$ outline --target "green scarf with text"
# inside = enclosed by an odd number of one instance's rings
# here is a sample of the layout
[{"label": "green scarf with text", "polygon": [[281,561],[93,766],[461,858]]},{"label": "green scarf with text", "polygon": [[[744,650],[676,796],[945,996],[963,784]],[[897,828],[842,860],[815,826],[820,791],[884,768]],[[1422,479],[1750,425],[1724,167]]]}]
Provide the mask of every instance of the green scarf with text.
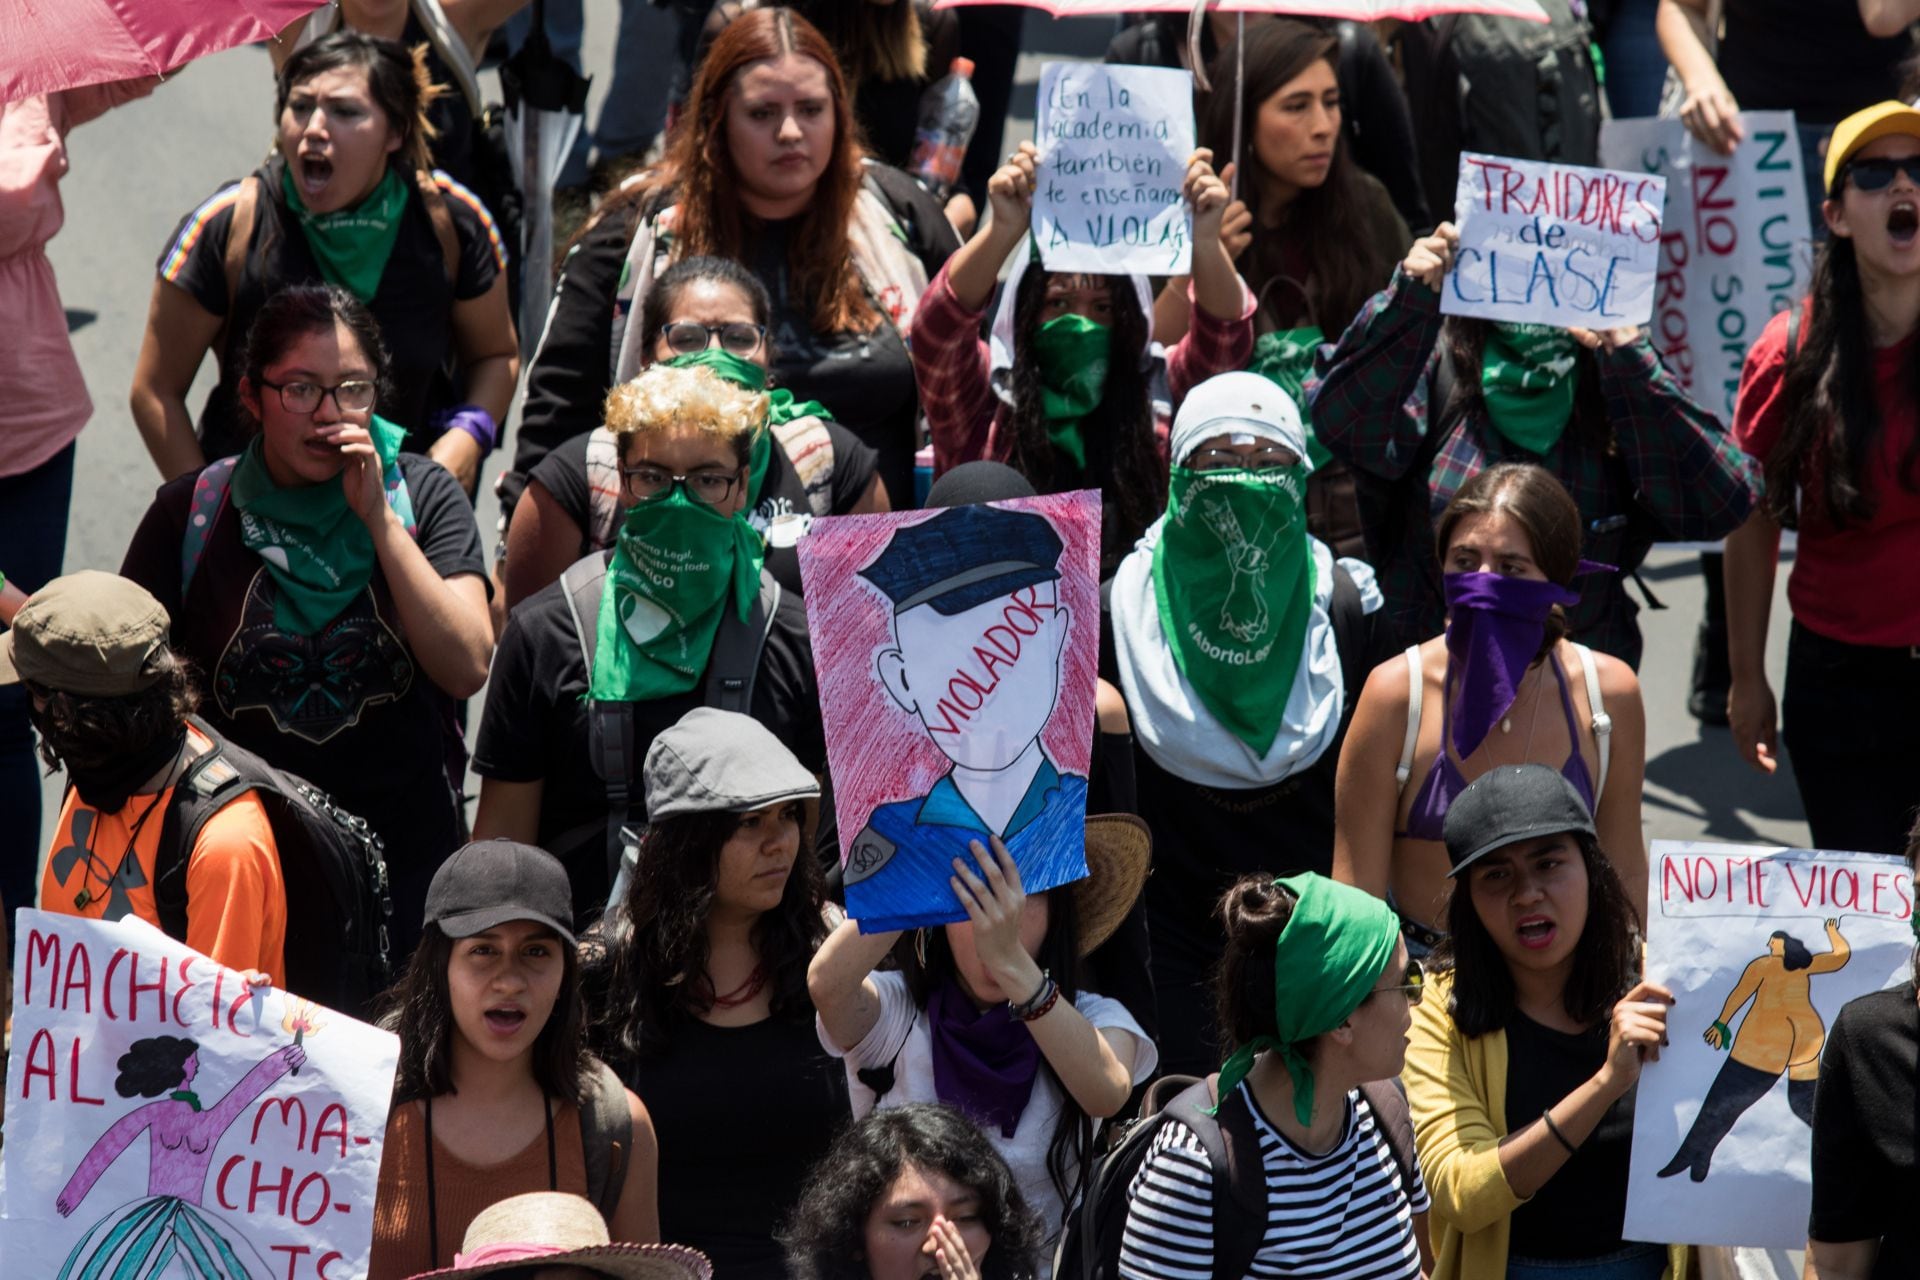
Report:
[{"label": "green scarf with text", "polygon": [[288,166],[282,169],[282,190],[325,280],[345,288],[363,303],[369,303],[376,293],[387,262],[398,237],[408,195],[408,184],[390,167],[369,196],[354,207],[329,213],[312,213],[305,208]]}]

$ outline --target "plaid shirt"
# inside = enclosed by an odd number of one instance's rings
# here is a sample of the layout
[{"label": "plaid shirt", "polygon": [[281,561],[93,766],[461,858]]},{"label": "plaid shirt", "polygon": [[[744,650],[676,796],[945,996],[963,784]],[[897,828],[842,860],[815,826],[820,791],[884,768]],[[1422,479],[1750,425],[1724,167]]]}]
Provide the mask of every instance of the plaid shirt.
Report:
[{"label": "plaid shirt", "polygon": [[[982,459],[1003,461],[1011,454],[1010,405],[998,397],[990,381],[990,345],[979,336],[985,309],[967,309],[954,294],[948,280],[949,260],[922,295],[914,320],[910,345],[923,408],[931,429],[936,476],[965,462]],[[1175,409],[1194,385],[1220,373],[1244,368],[1251,356],[1253,297],[1243,287],[1243,313],[1229,321],[1214,318],[1196,304],[1191,306],[1193,321],[1189,332],[1166,353],[1166,374]],[[1165,457],[1169,424],[1156,408],[1155,432],[1159,453]]]},{"label": "plaid shirt", "polygon": [[[1685,395],[1644,336],[1622,348],[1594,352],[1614,444],[1605,454],[1564,435],[1544,456],[1519,451],[1496,432],[1479,397],[1468,397],[1443,439],[1423,450],[1442,324],[1438,294],[1397,269],[1390,286],[1372,298],[1335,345],[1322,346],[1306,390],[1316,435],[1336,458],[1390,485],[1401,528],[1399,547],[1378,548],[1376,568],[1387,603],[1384,623],[1398,647],[1419,642],[1441,632],[1446,610],[1432,532],[1442,512],[1464,483],[1487,466],[1506,460],[1538,462],[1556,475],[1574,498],[1586,529],[1584,558],[1620,567],[1621,574],[1593,574],[1581,580],[1582,598],[1569,614],[1576,637],[1637,667],[1642,649],[1635,603],[1625,594],[1623,578],[1639,564],[1651,540],[1711,540],[1737,529],[1756,502],[1754,467],[1720,421]],[[1432,460],[1422,473],[1413,469],[1424,456]]]}]

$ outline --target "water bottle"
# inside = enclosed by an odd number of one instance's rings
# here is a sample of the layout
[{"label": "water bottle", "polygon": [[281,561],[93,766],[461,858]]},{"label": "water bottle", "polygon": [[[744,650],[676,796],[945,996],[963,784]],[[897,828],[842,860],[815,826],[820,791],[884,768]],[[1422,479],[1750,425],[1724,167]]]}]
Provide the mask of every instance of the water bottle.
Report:
[{"label": "water bottle", "polygon": [[948,75],[929,87],[921,99],[918,127],[908,170],[937,198],[944,201],[957,183],[967,149],[979,119],[980,105],[970,80],[975,64],[968,58],[954,58]]}]

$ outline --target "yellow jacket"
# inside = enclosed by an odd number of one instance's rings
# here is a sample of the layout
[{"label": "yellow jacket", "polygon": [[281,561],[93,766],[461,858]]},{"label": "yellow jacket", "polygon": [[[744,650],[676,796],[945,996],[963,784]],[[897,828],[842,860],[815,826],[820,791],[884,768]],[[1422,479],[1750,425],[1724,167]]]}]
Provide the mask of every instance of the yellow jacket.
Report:
[{"label": "yellow jacket", "polygon": [[[1432,1200],[1429,1225],[1436,1260],[1431,1280],[1496,1280],[1506,1274],[1511,1213],[1525,1201],[1510,1186],[1499,1161],[1498,1145],[1508,1132],[1504,1108],[1507,1086],[1507,1046],[1504,1030],[1469,1039],[1458,1030],[1448,1012],[1451,976],[1442,974],[1432,979],[1414,1013],[1403,1075],[1414,1125],[1420,1167]],[[1671,1245],[1667,1280],[1688,1280],[1689,1247]]]}]

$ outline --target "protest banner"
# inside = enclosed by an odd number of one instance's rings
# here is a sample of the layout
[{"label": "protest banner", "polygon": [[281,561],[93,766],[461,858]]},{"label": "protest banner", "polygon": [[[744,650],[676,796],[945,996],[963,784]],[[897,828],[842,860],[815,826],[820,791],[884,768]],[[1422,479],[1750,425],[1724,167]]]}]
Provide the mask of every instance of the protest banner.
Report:
[{"label": "protest banner", "polygon": [[1728,157],[1694,140],[1679,120],[1640,119],[1608,121],[1601,128],[1601,157],[1611,167],[1660,175],[1667,180],[1668,199],[1659,244],[1659,264],[1649,334],[1666,367],[1694,399],[1731,424],[1744,357],[1772,315],[1791,306],[1806,293],[1811,277],[1810,226],[1797,130],[1792,112],[1744,111],[1740,117],[1747,136]]},{"label": "protest banner", "polygon": [[1846,1002],[1906,980],[1913,951],[1911,874],[1895,856],[1659,840],[1652,844],[1646,977],[1673,991],[1666,1048],[1642,1070],[1637,1091],[1624,1236],[1648,1242],[1803,1248],[1809,1211],[1812,1104],[1827,1032]]},{"label": "protest banner", "polygon": [[1454,216],[1461,241],[1440,297],[1442,314],[1600,330],[1645,323],[1651,317],[1666,184],[1661,176],[1515,159],[1465,152],[1461,156]]},{"label": "protest banner", "polygon": [[1005,840],[1027,891],[1034,894],[1085,876],[1084,833],[1098,659],[1100,497],[1094,490],[938,510],[823,518],[798,545],[839,829],[848,913],[869,933],[966,919],[950,883],[953,858],[974,862],[968,845],[997,834]]},{"label": "protest banner", "polygon": [[208,1280],[357,1280],[367,1275],[375,1195],[398,1047],[395,1037],[278,990],[247,991],[239,976],[134,917],[110,923],[23,909],[17,913],[13,1041],[6,1085],[6,1143],[0,1150],[0,1275]]},{"label": "protest banner", "polygon": [[1034,232],[1047,270],[1107,274],[1178,275],[1189,271],[1191,256],[1191,217],[1182,195],[1188,160],[1195,147],[1191,76],[1179,70],[1050,61],[1042,67],[1036,135],[1040,153],[1033,206]]}]

